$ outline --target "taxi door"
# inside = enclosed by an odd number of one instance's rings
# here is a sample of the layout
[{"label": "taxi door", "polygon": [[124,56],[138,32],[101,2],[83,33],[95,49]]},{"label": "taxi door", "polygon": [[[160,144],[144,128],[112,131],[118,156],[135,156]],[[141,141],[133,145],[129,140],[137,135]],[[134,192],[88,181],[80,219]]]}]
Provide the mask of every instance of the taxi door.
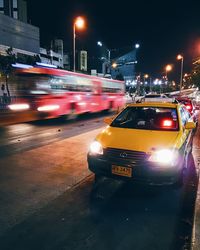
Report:
[{"label": "taxi door", "polygon": [[192,130],[186,129],[185,128],[186,123],[189,121],[190,117],[190,115],[188,111],[182,107],[180,107],[181,124],[182,128],[182,142],[183,142],[181,147],[183,155],[188,155],[192,150],[193,135]]}]

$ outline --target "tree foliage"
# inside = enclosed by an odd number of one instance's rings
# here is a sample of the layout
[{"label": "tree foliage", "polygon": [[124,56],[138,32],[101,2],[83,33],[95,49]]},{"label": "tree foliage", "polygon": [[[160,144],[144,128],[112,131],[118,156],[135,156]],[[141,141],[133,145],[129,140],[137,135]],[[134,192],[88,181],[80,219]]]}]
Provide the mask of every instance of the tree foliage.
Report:
[{"label": "tree foliage", "polygon": [[[0,72],[5,78],[5,86],[4,88],[4,84],[2,84],[1,88],[6,96],[10,97],[10,93],[8,83],[8,77],[12,70],[12,64],[16,62],[16,57],[14,53],[13,54],[13,50],[11,47],[7,49],[6,52],[7,55],[6,56],[0,55]],[[6,87],[7,94],[3,91],[5,91],[5,87]]]},{"label": "tree foliage", "polygon": [[[6,55],[0,55],[0,75],[2,75],[5,79],[5,86],[4,83],[2,84],[1,88],[4,93],[4,94],[8,95],[8,97],[10,97],[10,93],[8,83],[8,78],[10,74],[11,74],[13,69],[12,64],[19,63],[27,64],[31,65],[35,65],[36,63],[41,61],[39,56],[37,55],[32,56],[28,55],[20,54],[16,57],[16,56],[13,51],[12,47],[11,47],[6,50]],[[5,87],[6,89],[7,94],[5,92]]]},{"label": "tree foliage", "polygon": [[8,48],[6,51],[7,56],[0,55],[0,71],[4,76],[9,75],[12,70],[12,64],[16,62],[16,57],[14,53],[13,52],[12,48]]},{"label": "tree foliage", "polygon": [[191,83],[197,87],[200,88],[200,63],[196,64],[195,63],[193,70],[192,69],[191,79]]},{"label": "tree foliage", "polygon": [[39,56],[37,55],[32,56],[28,55],[20,54],[22,55],[18,55],[16,62],[24,64],[33,65],[37,64],[35,63],[37,62],[41,62],[41,60]]}]

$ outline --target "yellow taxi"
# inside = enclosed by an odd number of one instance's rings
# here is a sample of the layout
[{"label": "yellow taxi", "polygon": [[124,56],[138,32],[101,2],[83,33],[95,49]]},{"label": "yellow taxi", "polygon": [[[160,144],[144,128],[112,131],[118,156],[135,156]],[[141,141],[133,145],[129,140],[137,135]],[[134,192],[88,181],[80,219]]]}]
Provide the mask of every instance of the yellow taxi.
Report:
[{"label": "yellow taxi", "polygon": [[164,185],[175,184],[181,186],[184,182],[187,171],[187,166],[188,156],[192,150],[193,129],[195,128],[195,124],[191,119],[190,115],[186,108],[182,105],[177,103],[154,103],[146,102],[142,103],[131,104],[126,107],[114,118],[106,118],[105,121],[108,125],[101,133],[97,135],[96,139],[91,143],[87,157],[89,169],[95,174],[95,181],[102,177],[120,178],[126,180],[141,181],[153,185]]}]

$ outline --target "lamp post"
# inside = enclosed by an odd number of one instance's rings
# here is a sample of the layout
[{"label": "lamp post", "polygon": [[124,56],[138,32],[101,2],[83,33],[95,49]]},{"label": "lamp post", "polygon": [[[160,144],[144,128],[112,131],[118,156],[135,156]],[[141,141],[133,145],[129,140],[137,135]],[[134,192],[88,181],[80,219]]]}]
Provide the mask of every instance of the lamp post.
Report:
[{"label": "lamp post", "polygon": [[102,67],[102,71],[104,74],[104,76],[107,72],[106,67],[110,67],[108,68],[110,73],[111,61],[111,50],[107,48],[103,44],[101,41],[98,41],[97,44],[98,46],[102,47],[106,50],[108,54],[107,55],[106,61],[103,62]]},{"label": "lamp post", "polygon": [[179,54],[177,57],[177,60],[181,60],[181,67],[180,80],[180,94],[181,92],[182,87],[183,75],[183,60],[184,60],[182,55]]},{"label": "lamp post", "polygon": [[146,78],[147,79],[149,76],[148,74],[145,74],[144,77],[144,83]]},{"label": "lamp post", "polygon": [[[145,78],[147,80],[149,77],[148,73],[147,75],[146,73],[144,76],[144,84],[145,82]],[[151,91],[151,79],[150,77],[150,81],[149,84],[150,82],[149,88],[150,86],[150,93]]]},{"label": "lamp post", "polygon": [[[110,64],[111,56],[111,50],[110,50],[106,48],[105,48],[108,53],[108,55],[107,59]],[[98,40],[97,45],[101,47],[103,46],[103,43],[100,41],[99,42]],[[105,46],[104,45],[104,47],[105,47]]]},{"label": "lamp post", "polygon": [[[136,90],[139,96],[140,92],[140,81],[137,80],[140,79],[140,74],[138,79],[137,77],[137,79]],[[141,44],[137,43],[133,46],[135,47],[135,52],[136,50],[135,55],[135,59],[137,63],[137,51],[140,47],[140,45]],[[135,69],[133,66],[133,79],[134,77],[135,71],[134,73]]]},{"label": "lamp post", "polygon": [[85,19],[84,21],[83,17],[79,16],[80,17],[76,17],[73,24],[73,70],[75,73],[76,63],[76,28],[80,29],[84,28],[85,24]]},{"label": "lamp post", "polygon": [[168,83],[168,72],[172,70],[172,66],[169,64],[165,67],[166,76],[166,80]]}]

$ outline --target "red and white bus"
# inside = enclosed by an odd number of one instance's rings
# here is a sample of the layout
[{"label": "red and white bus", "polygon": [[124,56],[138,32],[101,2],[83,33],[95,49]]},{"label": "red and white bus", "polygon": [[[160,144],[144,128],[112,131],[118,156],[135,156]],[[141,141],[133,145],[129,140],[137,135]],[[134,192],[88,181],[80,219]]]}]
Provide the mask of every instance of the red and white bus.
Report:
[{"label": "red and white bus", "polygon": [[9,84],[13,96],[16,96],[15,100],[9,105],[10,110],[20,111],[23,110],[37,111],[38,118],[52,118],[67,115],[76,114],[80,114],[88,112],[97,112],[107,110],[117,109],[124,106],[125,102],[125,83],[121,81],[104,78],[77,73],[64,70],[40,67],[33,67],[25,69],[17,69]]}]

